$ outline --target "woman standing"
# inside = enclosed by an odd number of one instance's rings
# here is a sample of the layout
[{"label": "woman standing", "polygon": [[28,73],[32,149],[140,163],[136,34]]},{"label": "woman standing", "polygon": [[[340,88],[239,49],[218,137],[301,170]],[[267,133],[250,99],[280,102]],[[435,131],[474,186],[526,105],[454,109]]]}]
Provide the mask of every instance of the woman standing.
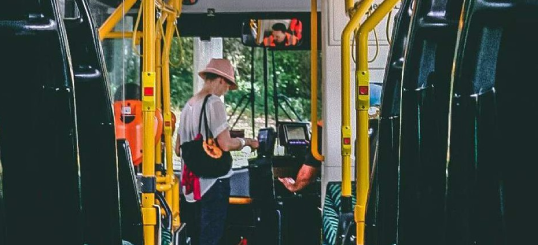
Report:
[{"label": "woman standing", "polygon": [[[219,97],[224,95],[230,90],[238,89],[234,76],[234,70],[229,60],[225,59],[212,59],[203,71],[198,73],[204,81],[203,89],[190,98],[181,112],[178,136],[180,144],[193,140],[199,131],[198,126],[203,102],[206,96],[211,94],[207,101],[206,111],[209,129],[216,138],[219,147],[224,151],[240,150],[245,146],[249,146],[253,149],[258,148],[258,140],[248,138],[231,138],[224,104]],[[225,175],[215,178],[198,178],[188,171],[182,172],[182,192],[187,202],[196,202],[194,222],[191,227],[196,229],[192,238],[194,245],[218,245],[224,232],[230,192],[230,185],[229,178],[232,174],[231,168]],[[204,130],[200,132],[206,137]],[[185,164],[182,162],[183,168],[185,171]]]}]

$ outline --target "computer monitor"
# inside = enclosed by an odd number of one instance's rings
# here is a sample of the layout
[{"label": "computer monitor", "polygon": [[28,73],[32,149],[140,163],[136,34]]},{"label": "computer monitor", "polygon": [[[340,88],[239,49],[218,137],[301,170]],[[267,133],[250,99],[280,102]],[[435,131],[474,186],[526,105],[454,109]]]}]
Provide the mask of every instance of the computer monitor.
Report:
[{"label": "computer monitor", "polygon": [[309,143],[308,123],[300,122],[278,122],[278,135],[280,142],[281,146],[285,147],[285,155],[293,156],[301,158],[305,153]]},{"label": "computer monitor", "polygon": [[288,143],[291,139],[291,141],[296,140],[307,140],[306,131],[304,125],[285,125],[285,127]]},{"label": "computer monitor", "polygon": [[287,145],[292,145],[299,144],[303,145],[309,141],[308,128],[308,124],[300,122],[279,122],[279,132],[280,144],[284,146]]}]

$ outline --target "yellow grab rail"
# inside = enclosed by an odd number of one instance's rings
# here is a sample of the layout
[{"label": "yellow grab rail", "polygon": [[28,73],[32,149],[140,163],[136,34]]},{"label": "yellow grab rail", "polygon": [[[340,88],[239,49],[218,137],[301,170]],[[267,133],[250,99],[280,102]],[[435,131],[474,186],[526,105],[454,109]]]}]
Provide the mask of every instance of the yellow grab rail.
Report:
[{"label": "yellow grab rail", "polygon": [[[351,37],[354,29],[358,28],[360,21],[374,0],[365,0],[360,4],[356,4],[354,13],[342,32],[341,57],[342,57],[341,64],[342,89],[341,93],[342,101],[342,119],[341,136],[342,158],[342,208],[351,209],[351,207],[344,207],[344,204],[351,205],[351,138],[352,134],[351,125],[350,100],[351,95],[350,86],[351,61],[350,56]],[[347,5],[349,0],[345,0]],[[342,210],[347,212],[352,210]]]},{"label": "yellow grab rail", "polygon": [[[162,39],[162,22],[157,17],[155,28],[155,49],[154,53],[155,65],[155,72],[156,76],[155,87],[155,102],[156,108],[155,115],[162,113],[162,79],[163,76],[162,71],[163,66],[161,54],[163,37]],[[157,135],[156,138],[159,140],[154,143],[155,155],[155,160],[156,166],[159,166],[156,171],[155,174],[157,177],[164,176],[165,173],[163,173],[158,169],[162,169],[163,161],[161,151],[162,153],[161,135]],[[157,116],[161,118],[161,115]]]},{"label": "yellow grab rail", "polygon": [[368,124],[369,120],[368,112],[370,100],[369,85],[370,80],[368,68],[368,33],[375,28],[378,24],[393,8],[400,0],[385,0],[359,28],[358,35],[357,49],[356,90],[356,103],[357,117],[356,124],[357,131],[356,160],[356,184],[357,192],[356,203],[354,211],[354,218],[357,225],[356,227],[357,237],[356,244],[364,244],[365,218],[368,193],[370,184],[369,159],[369,138],[368,134],[369,126]]},{"label": "yellow grab rail", "polygon": [[317,0],[311,0],[311,65],[311,113],[312,131],[311,150],[313,157],[319,161],[323,161],[324,157],[320,153],[318,150],[318,143],[319,135],[318,137],[317,116],[318,118],[317,109],[317,96],[318,92],[317,84],[318,62],[317,58],[318,56],[317,39],[318,35],[317,30]]},{"label": "yellow grab rail", "polygon": [[[174,214],[179,213],[179,195],[174,194],[177,188],[179,193],[179,182],[176,178],[173,171],[172,140],[172,123],[171,101],[170,78],[170,51],[176,23],[176,20],[180,12],[182,3],[180,0],[171,0],[172,5],[176,11],[173,13],[169,13],[167,17],[164,41],[164,46],[162,52],[162,79],[163,101],[164,133],[166,165],[166,183],[172,186],[172,188],[166,191],[165,194],[166,199],[171,205],[172,211]],[[180,227],[180,222],[179,215],[174,215],[173,220],[173,226],[175,230]]]},{"label": "yellow grab rail", "polygon": [[155,149],[154,120],[156,108],[155,91],[156,84],[155,61],[155,7],[154,0],[143,0],[143,50],[142,85],[143,119],[144,131],[143,138],[143,142],[142,191],[142,211],[143,219],[144,241],[144,245],[154,245],[156,242],[156,225],[157,217],[156,210],[154,206],[155,202],[156,181],[155,178]]},{"label": "yellow grab rail", "polygon": [[116,25],[125,15],[134,5],[137,1],[138,0],[126,0],[120,4],[101,26],[98,31],[100,40],[102,40],[106,37],[109,32],[111,32]]},{"label": "yellow grab rail", "polygon": [[[102,40],[106,38],[130,38],[143,39],[143,60],[141,78],[143,123],[144,127],[143,143],[142,188],[142,208],[144,235],[144,244],[153,245],[157,243],[156,226],[159,215],[155,206],[155,191],[165,192],[166,202],[172,206],[173,229],[175,230],[180,227],[179,210],[179,182],[173,173],[172,146],[172,117],[171,112],[169,60],[170,48],[176,21],[182,10],[182,0],[169,0],[167,5],[161,0],[142,0],[139,10],[143,16],[143,31],[119,32],[112,31],[117,24],[135,4],[138,0],[126,0],[120,4],[99,29],[99,38]],[[163,124],[165,139],[166,167],[166,173],[155,172],[155,163],[162,163],[161,154],[162,150],[161,143],[155,141],[154,123],[155,113],[160,113],[162,107],[164,120]],[[155,11],[158,7],[163,13],[157,23]],[[165,19],[167,23],[166,31],[161,27]]]},{"label": "yellow grab rail", "polygon": [[102,38],[101,39],[111,38],[112,39],[116,39],[131,38],[134,36],[135,36],[137,40],[141,38],[143,34],[139,31],[135,33],[131,32],[111,32],[113,31],[109,32]]},{"label": "yellow grab rail", "polygon": [[351,17],[355,11],[356,10],[356,6],[355,5],[360,3],[363,0],[358,0],[355,4],[353,0],[345,0],[345,10],[346,14],[347,14]]}]

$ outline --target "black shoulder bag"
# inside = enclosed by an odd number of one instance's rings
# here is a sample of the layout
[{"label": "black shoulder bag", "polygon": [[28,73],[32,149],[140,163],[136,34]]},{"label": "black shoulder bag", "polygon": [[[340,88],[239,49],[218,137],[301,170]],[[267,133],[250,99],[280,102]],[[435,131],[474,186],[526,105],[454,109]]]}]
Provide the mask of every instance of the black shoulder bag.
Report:
[{"label": "black shoulder bag", "polygon": [[[182,157],[189,170],[199,177],[216,178],[225,175],[230,170],[232,163],[232,158],[230,152],[222,151],[219,147],[217,141],[213,136],[211,130],[209,129],[206,111],[206,105],[211,93],[205,97],[200,114],[199,127],[199,131],[194,140],[181,144],[182,153]],[[203,115],[206,139],[204,140],[201,133],[202,123],[202,117]]]}]

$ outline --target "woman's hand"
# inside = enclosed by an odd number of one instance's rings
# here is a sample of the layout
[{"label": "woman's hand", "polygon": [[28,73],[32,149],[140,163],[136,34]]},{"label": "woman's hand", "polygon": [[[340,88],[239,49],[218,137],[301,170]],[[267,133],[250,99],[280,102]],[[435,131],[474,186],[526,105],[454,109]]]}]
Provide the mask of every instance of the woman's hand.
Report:
[{"label": "woman's hand", "polygon": [[257,139],[254,139],[248,138],[244,140],[248,141],[246,143],[246,145],[251,147],[253,149],[257,149],[259,147],[259,143]]}]

